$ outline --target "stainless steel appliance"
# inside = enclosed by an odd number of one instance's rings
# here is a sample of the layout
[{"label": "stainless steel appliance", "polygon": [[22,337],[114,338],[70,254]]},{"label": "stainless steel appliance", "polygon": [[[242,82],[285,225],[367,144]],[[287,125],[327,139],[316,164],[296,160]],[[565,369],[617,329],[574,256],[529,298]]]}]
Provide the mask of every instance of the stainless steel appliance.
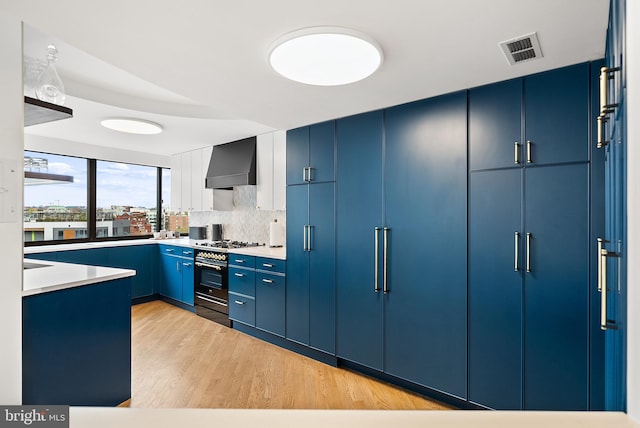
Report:
[{"label": "stainless steel appliance", "polygon": [[210,241],[217,242],[223,242],[222,231],[222,225],[220,224],[210,224],[209,236],[205,237]]},{"label": "stainless steel appliance", "polygon": [[195,243],[196,249],[195,253],[194,301],[197,314],[208,319],[227,326],[232,326],[228,316],[228,249],[265,245],[263,244],[233,241],[201,241]]},{"label": "stainless steel appliance", "polygon": [[189,229],[189,239],[198,240],[202,240],[206,239],[206,227],[202,227],[190,226]]}]

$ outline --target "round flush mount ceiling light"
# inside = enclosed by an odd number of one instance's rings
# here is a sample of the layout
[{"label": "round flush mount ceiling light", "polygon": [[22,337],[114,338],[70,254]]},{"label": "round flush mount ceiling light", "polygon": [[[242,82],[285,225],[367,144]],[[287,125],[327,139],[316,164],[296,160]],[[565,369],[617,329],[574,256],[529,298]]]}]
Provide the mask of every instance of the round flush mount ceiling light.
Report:
[{"label": "round flush mount ceiling light", "polygon": [[327,86],[333,86],[349,84],[364,79],[374,73],[381,66],[383,59],[382,50],[378,43],[367,35],[354,30],[338,27],[310,27],[286,34],[272,43],[269,49],[269,61],[272,68],[281,75],[294,81],[310,85]]},{"label": "round flush mount ceiling light", "polygon": [[101,121],[101,125],[104,127],[121,132],[136,134],[156,134],[161,133],[163,129],[161,125],[147,120],[127,118],[110,118]]}]

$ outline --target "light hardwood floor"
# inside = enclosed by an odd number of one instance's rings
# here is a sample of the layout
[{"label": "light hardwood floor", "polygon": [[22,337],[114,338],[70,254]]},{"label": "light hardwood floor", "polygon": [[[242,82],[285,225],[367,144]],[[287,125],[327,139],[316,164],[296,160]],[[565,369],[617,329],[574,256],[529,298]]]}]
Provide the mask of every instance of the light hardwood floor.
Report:
[{"label": "light hardwood floor", "polygon": [[341,368],[335,368],[262,341],[212,322],[163,302],[156,301],[132,307],[132,392],[131,407],[157,408],[251,408],[304,409],[445,409],[449,407],[395,387]]}]

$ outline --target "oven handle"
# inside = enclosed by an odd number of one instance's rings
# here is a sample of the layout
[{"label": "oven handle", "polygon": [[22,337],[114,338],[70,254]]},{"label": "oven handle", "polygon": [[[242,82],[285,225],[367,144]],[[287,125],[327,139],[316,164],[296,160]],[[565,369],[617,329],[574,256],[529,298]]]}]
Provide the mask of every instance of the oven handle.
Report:
[{"label": "oven handle", "polygon": [[220,266],[207,264],[199,262],[195,262],[195,265],[199,267],[211,268],[220,271],[221,271],[224,269]]},{"label": "oven handle", "polygon": [[198,298],[206,301],[212,303],[222,306],[227,307],[228,305],[229,304],[222,303],[209,298],[204,296],[199,293],[196,293],[196,297]]}]

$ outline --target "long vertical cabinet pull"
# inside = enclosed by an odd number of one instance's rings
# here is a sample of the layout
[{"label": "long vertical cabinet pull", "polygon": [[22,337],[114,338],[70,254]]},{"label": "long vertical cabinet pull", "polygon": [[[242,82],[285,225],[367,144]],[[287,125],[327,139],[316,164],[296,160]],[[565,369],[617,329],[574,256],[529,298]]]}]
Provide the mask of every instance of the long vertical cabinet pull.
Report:
[{"label": "long vertical cabinet pull", "polygon": [[526,250],[527,254],[526,265],[526,272],[529,273],[531,272],[531,242],[532,234],[530,233],[526,233]]},{"label": "long vertical cabinet pull", "polygon": [[312,227],[314,226],[308,225],[307,226],[307,234],[308,240],[307,251],[312,251]]},{"label": "long vertical cabinet pull", "polygon": [[600,104],[600,113],[597,118],[597,148],[599,149],[605,147],[610,142],[606,140],[605,129],[605,123],[609,121],[607,115],[614,112],[616,107],[618,107],[618,103],[609,103],[608,96],[609,98],[608,89],[608,81],[614,78],[614,72],[619,71],[620,67],[609,68],[605,67],[601,67],[600,72],[599,86]]},{"label": "long vertical cabinet pull", "polygon": [[308,251],[308,240],[307,229],[307,225],[304,225],[303,228],[303,251]]},{"label": "long vertical cabinet pull", "polygon": [[374,238],[374,292],[380,292],[379,281],[379,233],[381,229],[380,227],[375,227]]},{"label": "long vertical cabinet pull", "polygon": [[519,270],[519,238],[520,234],[517,230],[514,235],[514,271],[518,272]]},{"label": "long vertical cabinet pull", "polygon": [[598,277],[597,282],[598,286],[598,290],[601,294],[601,311],[600,326],[602,330],[616,330],[617,328],[614,321],[608,320],[607,311],[607,257],[619,257],[619,253],[611,252],[604,248],[604,243],[609,242],[601,238],[597,238],[598,248]]},{"label": "long vertical cabinet pull", "polygon": [[388,234],[390,229],[386,226],[383,230],[383,245],[384,249],[383,260],[383,293],[389,293],[388,282]]},{"label": "long vertical cabinet pull", "polygon": [[514,142],[514,162],[515,164],[519,164],[520,163],[519,158],[519,144],[516,140],[516,142]]},{"label": "long vertical cabinet pull", "polygon": [[527,147],[526,145],[527,155],[527,163],[529,163],[529,164],[533,162],[532,159],[532,143],[531,141],[527,141]]}]

